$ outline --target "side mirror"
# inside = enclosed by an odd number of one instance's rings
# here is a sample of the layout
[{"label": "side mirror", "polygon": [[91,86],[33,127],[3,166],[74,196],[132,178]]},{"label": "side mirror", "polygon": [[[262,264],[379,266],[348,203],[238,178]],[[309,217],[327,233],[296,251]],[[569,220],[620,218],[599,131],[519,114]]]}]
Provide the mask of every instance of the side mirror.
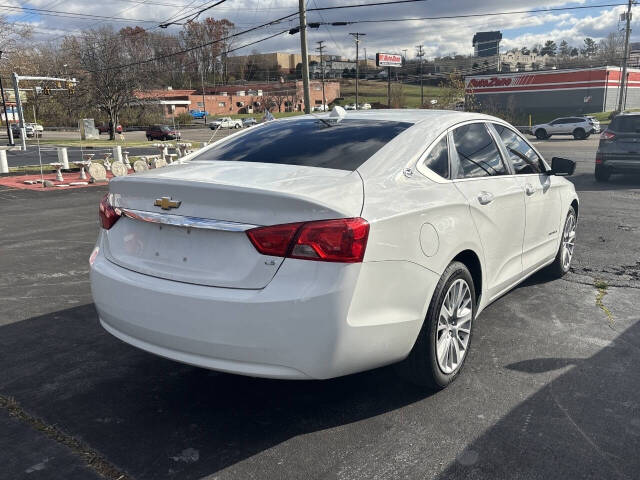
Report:
[{"label": "side mirror", "polygon": [[576,166],[576,162],[572,160],[559,157],[553,157],[552,162],[551,171],[548,172],[549,174],[561,176],[569,176],[573,174]]}]

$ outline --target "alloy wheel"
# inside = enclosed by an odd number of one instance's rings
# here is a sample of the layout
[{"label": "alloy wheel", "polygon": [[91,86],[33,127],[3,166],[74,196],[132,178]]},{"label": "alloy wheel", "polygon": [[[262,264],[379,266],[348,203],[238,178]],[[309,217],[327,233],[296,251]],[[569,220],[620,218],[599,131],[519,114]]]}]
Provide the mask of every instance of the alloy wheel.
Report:
[{"label": "alloy wheel", "polygon": [[466,355],[469,344],[473,311],[471,292],[468,283],[463,279],[459,278],[452,283],[444,297],[439,315],[436,336],[436,353],[438,365],[444,374],[450,374],[460,367]]},{"label": "alloy wheel", "polygon": [[562,266],[565,271],[568,271],[573,255],[575,243],[576,229],[577,224],[575,215],[572,212],[568,217],[565,224],[562,240]]}]

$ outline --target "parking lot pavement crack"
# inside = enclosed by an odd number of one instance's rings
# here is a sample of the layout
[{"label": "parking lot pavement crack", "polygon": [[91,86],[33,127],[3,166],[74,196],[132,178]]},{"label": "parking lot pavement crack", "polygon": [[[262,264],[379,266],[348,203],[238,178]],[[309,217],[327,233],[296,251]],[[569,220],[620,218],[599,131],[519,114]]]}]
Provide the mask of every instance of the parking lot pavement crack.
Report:
[{"label": "parking lot pavement crack", "polygon": [[595,303],[606,315],[611,329],[614,329],[615,321],[612,313],[604,303],[603,298],[607,295],[608,283],[602,280],[597,280],[593,283],[597,290],[596,298]]},{"label": "parking lot pavement crack", "polygon": [[0,408],[6,410],[10,416],[27,425],[67,448],[75,455],[79,457],[89,468],[107,480],[134,480],[130,476],[113,465],[109,462],[99,453],[86,444],[63,431],[56,426],[46,423],[45,421],[26,412],[16,400],[11,397],[0,394]]}]

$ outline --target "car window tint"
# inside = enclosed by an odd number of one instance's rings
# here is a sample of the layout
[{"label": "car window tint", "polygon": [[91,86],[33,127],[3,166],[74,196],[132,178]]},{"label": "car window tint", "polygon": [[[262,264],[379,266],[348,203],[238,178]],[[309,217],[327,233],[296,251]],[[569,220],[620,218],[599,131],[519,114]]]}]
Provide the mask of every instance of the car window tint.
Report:
[{"label": "car window tint", "polygon": [[614,118],[609,126],[609,129],[617,132],[628,133],[640,133],[640,115],[630,115],[628,116],[618,116]]},{"label": "car window tint", "polygon": [[503,163],[498,149],[493,139],[489,133],[484,123],[475,123],[462,126],[455,129],[453,135],[455,147],[458,154],[460,166],[458,177],[463,177],[467,178],[489,176],[503,175],[507,173],[506,169]]},{"label": "car window tint", "polygon": [[424,162],[424,165],[439,175],[444,178],[449,178],[449,161],[447,137],[446,134],[442,139],[437,142],[431,149]]},{"label": "car window tint", "polygon": [[244,134],[222,143],[194,158],[196,160],[257,162],[308,166],[347,170],[355,170],[387,143],[413,124],[408,122],[356,119],[344,119],[338,123],[330,120],[330,126],[315,118],[304,117],[294,120],[272,121],[252,129]]},{"label": "car window tint", "polygon": [[505,147],[509,155],[509,160],[513,167],[516,174],[530,174],[541,173],[541,163],[540,158],[526,140],[512,130],[505,126],[498,124],[493,124]]}]

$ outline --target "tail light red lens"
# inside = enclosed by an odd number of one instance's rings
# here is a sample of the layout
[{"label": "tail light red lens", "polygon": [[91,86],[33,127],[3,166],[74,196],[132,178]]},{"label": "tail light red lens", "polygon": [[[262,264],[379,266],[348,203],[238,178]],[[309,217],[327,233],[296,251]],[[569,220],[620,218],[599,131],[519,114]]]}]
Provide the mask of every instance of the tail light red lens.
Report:
[{"label": "tail light red lens", "polygon": [[99,217],[102,228],[107,230],[111,228],[121,216],[120,212],[115,209],[108,201],[108,193],[102,199],[99,205]]},{"label": "tail light red lens", "polygon": [[615,134],[609,131],[605,130],[605,131],[601,133],[600,138],[602,140],[612,140],[615,138]]},{"label": "tail light red lens", "polygon": [[603,162],[603,157],[602,153],[598,151],[596,154],[595,160],[595,164],[602,164]]},{"label": "tail light red lens", "polygon": [[362,261],[365,253],[369,231],[369,223],[361,218],[348,218],[279,225],[255,228],[247,231],[247,235],[257,250],[262,254],[318,261],[353,263]]}]

